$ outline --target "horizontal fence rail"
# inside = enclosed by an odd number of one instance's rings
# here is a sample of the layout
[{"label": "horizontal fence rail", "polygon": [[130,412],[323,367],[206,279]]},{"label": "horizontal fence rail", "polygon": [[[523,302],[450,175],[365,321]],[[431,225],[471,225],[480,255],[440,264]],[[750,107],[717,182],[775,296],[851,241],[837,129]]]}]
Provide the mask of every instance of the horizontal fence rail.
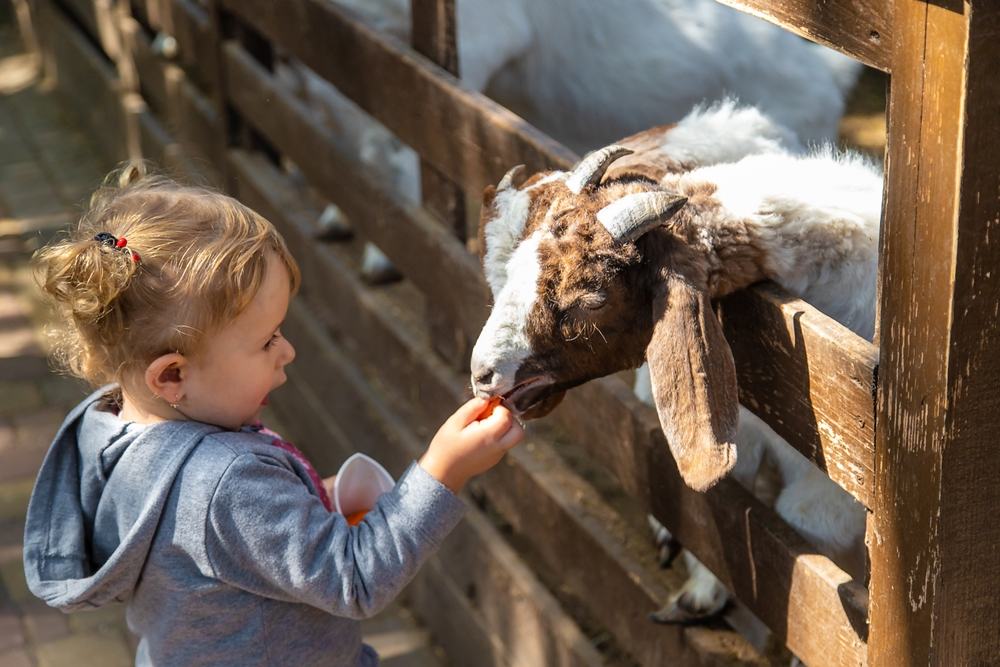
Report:
[{"label": "horizontal fence rail", "polygon": [[726,298],[720,305],[721,320],[736,362],[741,402],[765,420],[772,428],[869,509],[874,498],[874,462],[875,392],[877,384],[878,349],[808,304],[772,284],[764,284]]},{"label": "horizontal fence rail", "polygon": [[389,256],[400,270],[451,315],[452,320],[474,338],[486,319],[489,297],[478,264],[461,243],[424,211],[407,203],[386,188],[345,150],[339,147],[334,136],[314,118],[306,107],[280,85],[234,42],[224,47],[227,93],[235,107],[247,121],[296,164],[316,187],[345,211],[363,234]]},{"label": "horizontal fence rail", "polygon": [[[498,104],[480,94],[462,88],[455,78],[428,60],[395,41],[350,18],[343,10],[321,0],[288,0],[279,4],[264,0],[226,0],[223,7],[315,71],[400,138],[449,179],[478,196],[485,184],[494,183],[514,164],[525,164],[530,171],[567,166],[576,161],[576,155]],[[357,76],[359,72],[378,72],[378,77]]]},{"label": "horizontal fence rail", "polygon": [[154,32],[161,32],[174,38],[178,52],[171,61],[183,68],[196,84],[206,90],[215,90],[217,82],[217,73],[212,66],[217,54],[217,46],[211,18],[205,7],[192,0],[142,0],[131,3],[137,19]]},{"label": "horizontal fence rail", "polygon": [[892,23],[893,3],[882,0],[838,0],[834,2],[811,0],[716,0],[721,3],[770,21],[802,37],[836,50],[877,69],[888,72],[891,65]]}]

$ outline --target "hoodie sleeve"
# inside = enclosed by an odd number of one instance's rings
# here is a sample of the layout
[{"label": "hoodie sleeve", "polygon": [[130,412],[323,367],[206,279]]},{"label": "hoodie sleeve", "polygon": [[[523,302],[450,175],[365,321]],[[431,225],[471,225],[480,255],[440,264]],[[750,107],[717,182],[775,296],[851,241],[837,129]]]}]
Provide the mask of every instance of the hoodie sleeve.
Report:
[{"label": "hoodie sleeve", "polygon": [[247,453],[235,458],[224,472],[209,505],[206,522],[206,552],[216,577],[231,585],[267,597],[310,604],[338,616],[367,619],[391,602],[462,517],[465,503],[414,462],[396,484],[354,528],[341,515],[328,512],[316,496],[312,495],[298,476],[275,459]]}]

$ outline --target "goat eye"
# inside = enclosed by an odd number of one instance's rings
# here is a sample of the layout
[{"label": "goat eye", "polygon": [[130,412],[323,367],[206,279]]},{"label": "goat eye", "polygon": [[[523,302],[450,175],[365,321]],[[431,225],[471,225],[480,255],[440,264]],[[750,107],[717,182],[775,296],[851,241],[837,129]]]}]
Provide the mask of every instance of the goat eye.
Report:
[{"label": "goat eye", "polygon": [[595,293],[593,294],[589,294],[581,298],[578,305],[587,310],[598,310],[604,307],[607,302],[607,298],[606,294],[600,293]]}]

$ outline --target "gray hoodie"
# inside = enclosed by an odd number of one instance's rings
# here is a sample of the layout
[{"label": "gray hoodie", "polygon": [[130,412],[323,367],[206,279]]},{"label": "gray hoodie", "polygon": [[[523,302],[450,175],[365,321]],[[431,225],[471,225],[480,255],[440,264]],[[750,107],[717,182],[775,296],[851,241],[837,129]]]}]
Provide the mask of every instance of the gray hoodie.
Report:
[{"label": "gray hoodie", "polygon": [[141,638],[136,660],[139,665],[374,665],[379,661],[373,649],[361,642],[358,619],[372,616],[391,601],[462,517],[464,503],[414,463],[357,527],[350,527],[342,516],[326,511],[305,469],[291,454],[271,444],[271,437],[247,431],[233,432],[197,422],[175,421],[145,426],[121,421],[101,400],[109,387],[89,396],[66,417],[43,463],[28,507],[24,542],[24,566],[30,590],[50,605],[71,612],[117,602],[126,602],[128,627]]}]

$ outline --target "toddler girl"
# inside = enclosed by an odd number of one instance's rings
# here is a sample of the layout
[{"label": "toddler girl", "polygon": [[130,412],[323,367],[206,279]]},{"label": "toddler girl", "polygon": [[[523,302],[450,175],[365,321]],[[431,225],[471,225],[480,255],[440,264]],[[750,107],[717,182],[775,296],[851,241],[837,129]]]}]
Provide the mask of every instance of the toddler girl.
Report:
[{"label": "toddler girl", "polygon": [[296,354],[279,329],[300,279],[297,266],[273,225],[234,199],[208,190],[144,176],[140,167],[129,166],[95,193],[89,209],[69,238],[42,249],[37,256],[43,287],[60,311],[66,326],[56,350],[71,373],[102,387],[69,413],[42,465],[27,512],[23,562],[31,591],[51,605],[69,611],[125,601],[129,628],[139,636],[137,665],[375,665],[378,655],[361,641],[358,620],[375,614],[391,601],[459,520],[465,505],[455,496],[470,477],[489,470],[524,434],[504,408],[479,421],[487,401],[473,398],[444,423],[421,458],[354,528],[334,512],[318,475],[300,451],[254,423],[269,393],[285,382],[284,368]]}]

